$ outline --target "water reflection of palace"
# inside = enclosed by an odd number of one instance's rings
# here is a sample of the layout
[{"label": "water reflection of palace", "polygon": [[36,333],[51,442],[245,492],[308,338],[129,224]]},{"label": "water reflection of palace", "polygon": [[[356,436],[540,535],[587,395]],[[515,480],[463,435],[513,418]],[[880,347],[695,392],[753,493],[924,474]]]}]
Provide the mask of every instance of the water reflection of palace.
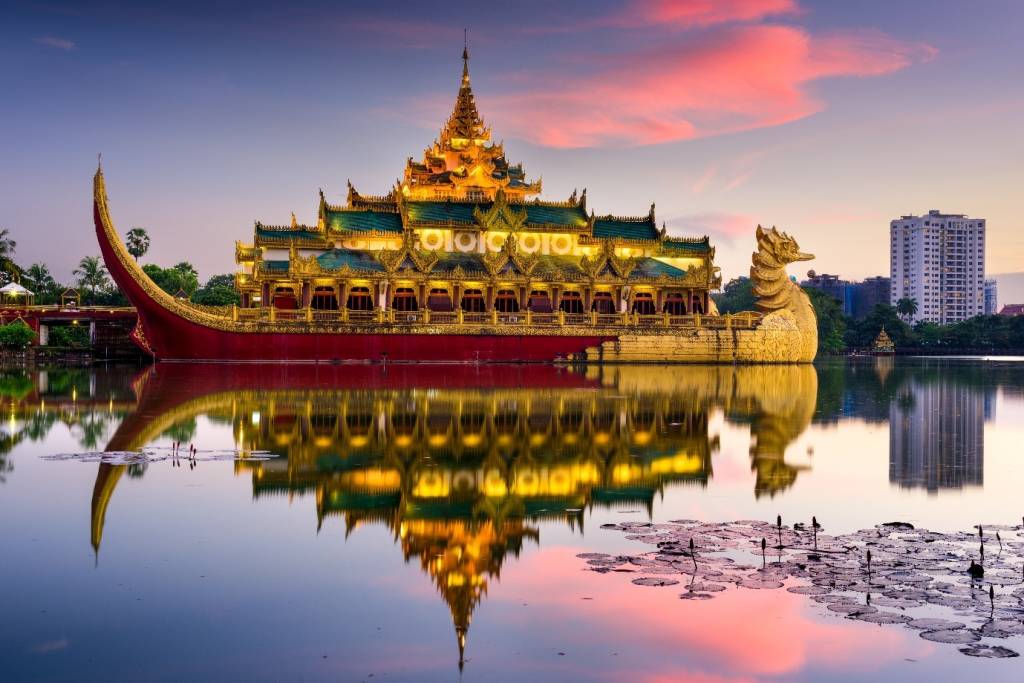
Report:
[{"label": "water reflection of palace", "polygon": [[[562,520],[573,528],[582,527],[586,509],[598,506],[652,507],[667,485],[705,486],[713,474],[712,460],[719,438],[709,432],[709,415],[715,410],[752,425],[751,467],[756,473],[756,493],[773,493],[792,485],[799,470],[784,461],[785,448],[810,422],[816,395],[816,374],[812,367],[632,367],[579,370],[549,367],[417,368],[412,366],[249,369],[160,365],[140,382],[139,405],[112,437],[108,450],[134,450],[200,415],[231,425],[240,451],[269,450],[282,458],[236,461],[236,471],[251,476],[255,497],[309,494],[315,502],[317,528],[331,518],[342,519],[347,534],[361,524],[379,524],[391,531],[407,561],[416,559],[450,608],[461,657],[473,612],[508,558],[517,556],[528,541],[539,542],[538,519]],[[92,498],[92,541],[98,550],[108,505],[125,468],[101,464]]]}]

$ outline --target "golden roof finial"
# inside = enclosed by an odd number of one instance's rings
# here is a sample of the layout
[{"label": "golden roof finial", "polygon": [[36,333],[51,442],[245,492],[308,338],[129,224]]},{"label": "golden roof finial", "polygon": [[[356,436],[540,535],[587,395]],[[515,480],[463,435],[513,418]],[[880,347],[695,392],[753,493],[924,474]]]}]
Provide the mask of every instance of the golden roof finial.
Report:
[{"label": "golden roof finial", "polygon": [[463,64],[463,69],[461,82],[454,110],[447,123],[441,137],[442,145],[452,139],[474,140],[483,136],[484,132],[483,122],[476,107],[475,100],[471,87],[468,66],[468,37],[462,54]]}]

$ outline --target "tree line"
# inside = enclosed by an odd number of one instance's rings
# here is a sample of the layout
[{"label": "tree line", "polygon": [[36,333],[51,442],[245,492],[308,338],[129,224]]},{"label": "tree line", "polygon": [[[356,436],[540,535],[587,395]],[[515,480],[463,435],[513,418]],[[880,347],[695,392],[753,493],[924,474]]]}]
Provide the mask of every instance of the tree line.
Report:
[{"label": "tree line", "polygon": [[[84,256],[73,271],[73,282],[61,283],[56,280],[45,263],[37,262],[23,268],[15,262],[16,243],[4,228],[0,232],[0,285],[16,281],[34,293],[36,304],[60,304],[62,295],[68,288],[77,290],[83,305],[127,306],[128,302],[118,287],[112,282],[100,256]],[[230,274],[215,275],[200,285],[197,271],[190,262],[184,261],[167,268],[149,263],[142,266],[142,270],[162,289],[172,295],[184,297],[196,303],[208,305],[229,305],[239,303],[240,299],[234,288],[234,276]],[[126,248],[137,261],[149,251],[150,239],[145,228],[133,227],[126,235]]]},{"label": "tree line", "polygon": [[[870,349],[879,332],[884,328],[896,347],[936,351],[955,350],[1024,350],[1024,316],[981,315],[961,322],[944,325],[923,321],[910,326],[906,321],[917,312],[917,302],[912,299],[902,299],[894,306],[879,304],[864,318],[859,320],[844,314],[841,302],[823,291],[812,288],[804,288],[818,316],[819,354],[836,354],[851,350]],[[749,277],[738,277],[728,282],[720,294],[712,295],[721,313],[752,310],[756,302]]]}]

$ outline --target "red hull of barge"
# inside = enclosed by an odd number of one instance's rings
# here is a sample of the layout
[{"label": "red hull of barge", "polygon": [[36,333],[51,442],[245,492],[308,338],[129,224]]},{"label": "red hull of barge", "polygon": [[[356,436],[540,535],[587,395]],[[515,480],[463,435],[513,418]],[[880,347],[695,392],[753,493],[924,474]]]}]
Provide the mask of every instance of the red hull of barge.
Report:
[{"label": "red hull of barge", "polygon": [[138,312],[139,323],[150,351],[160,360],[255,362],[378,362],[384,360],[402,362],[549,362],[578,353],[614,337],[592,336],[568,336],[318,333],[306,332],[282,333],[234,332],[215,329],[195,323],[168,310],[148,294],[121,262],[105,231],[104,220],[99,203],[94,201],[94,221],[101,252],[110,275]]}]

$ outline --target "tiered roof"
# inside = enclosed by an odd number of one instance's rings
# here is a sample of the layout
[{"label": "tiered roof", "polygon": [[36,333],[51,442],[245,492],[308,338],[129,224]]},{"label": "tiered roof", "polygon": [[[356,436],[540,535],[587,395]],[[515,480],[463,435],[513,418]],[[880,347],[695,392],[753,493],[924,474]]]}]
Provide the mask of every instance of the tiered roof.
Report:
[{"label": "tiered roof", "polygon": [[[462,78],[454,109],[433,145],[426,150],[423,162],[408,161],[404,178],[386,195],[361,195],[349,182],[346,205],[329,205],[321,191],[316,226],[299,225],[293,217],[290,226],[255,225],[255,247],[290,247],[326,250],[309,265],[324,271],[350,270],[370,273],[386,270],[387,254],[335,248],[345,238],[400,238],[407,248],[416,229],[496,230],[507,233],[544,233],[575,234],[580,244],[600,246],[604,254],[617,245],[639,246],[654,256],[697,256],[713,259],[714,251],[707,237],[694,239],[670,238],[657,224],[654,205],[642,216],[597,215],[587,207],[586,189],[561,202],[527,198],[540,192],[540,184],[526,182],[521,166],[510,166],[504,156],[503,145],[491,143],[491,134],[478,110],[469,79],[468,52],[464,51]],[[595,277],[593,258],[574,256],[530,256],[530,269],[569,279]],[[439,274],[458,270],[464,273],[488,273],[490,256],[480,254],[444,253],[430,259],[428,270]],[[631,259],[633,278],[685,277],[688,273],[654,258],[638,257]],[[261,268],[268,272],[288,271],[288,261],[261,261]],[[253,247],[239,246],[243,251]]]},{"label": "tiered roof", "polygon": [[468,65],[468,50],[464,49],[462,78],[453,111],[434,143],[426,149],[421,163],[409,158],[400,187],[406,197],[422,199],[444,197],[462,198],[469,197],[494,197],[496,191],[500,189],[520,199],[541,192],[541,184],[527,181],[521,164],[512,165],[506,160],[502,143],[491,143],[491,129],[486,126],[477,108],[470,81]]}]

